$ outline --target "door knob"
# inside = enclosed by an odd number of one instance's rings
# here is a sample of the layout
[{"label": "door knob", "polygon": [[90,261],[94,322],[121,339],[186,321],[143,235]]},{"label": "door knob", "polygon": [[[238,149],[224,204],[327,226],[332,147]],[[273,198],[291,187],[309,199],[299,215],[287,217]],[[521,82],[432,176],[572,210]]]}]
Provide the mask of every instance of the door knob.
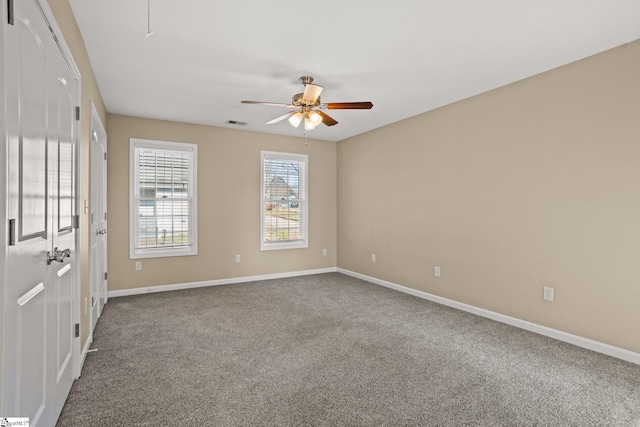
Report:
[{"label": "door knob", "polygon": [[59,250],[56,246],[53,251],[54,252],[49,251],[47,254],[47,265],[49,265],[54,261],[60,262],[64,262],[64,258],[70,257],[71,251],[70,249]]}]

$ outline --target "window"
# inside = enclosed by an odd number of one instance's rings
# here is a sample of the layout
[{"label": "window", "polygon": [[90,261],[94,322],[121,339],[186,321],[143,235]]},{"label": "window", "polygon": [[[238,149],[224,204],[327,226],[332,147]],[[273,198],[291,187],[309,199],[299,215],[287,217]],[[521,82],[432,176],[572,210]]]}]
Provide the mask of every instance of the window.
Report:
[{"label": "window", "polygon": [[132,138],[130,144],[130,258],[140,258],[197,255],[196,177],[197,155],[197,145],[193,144],[136,139]]},{"label": "window", "polygon": [[261,193],[261,250],[301,248],[308,248],[307,220],[307,169],[308,157],[304,155],[262,151],[261,156],[261,174],[262,178]]}]

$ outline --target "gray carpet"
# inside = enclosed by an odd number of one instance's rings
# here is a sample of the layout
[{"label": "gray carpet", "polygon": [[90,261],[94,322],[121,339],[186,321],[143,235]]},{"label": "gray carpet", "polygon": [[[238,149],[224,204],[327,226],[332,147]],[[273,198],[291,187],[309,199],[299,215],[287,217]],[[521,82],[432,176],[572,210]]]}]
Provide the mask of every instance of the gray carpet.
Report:
[{"label": "gray carpet", "polygon": [[110,299],[95,331],[93,347],[99,350],[87,356],[82,375],[74,384],[57,425],[61,426],[150,426],[171,425],[222,426],[640,426],[640,366],[603,355],[333,272],[327,274]]}]

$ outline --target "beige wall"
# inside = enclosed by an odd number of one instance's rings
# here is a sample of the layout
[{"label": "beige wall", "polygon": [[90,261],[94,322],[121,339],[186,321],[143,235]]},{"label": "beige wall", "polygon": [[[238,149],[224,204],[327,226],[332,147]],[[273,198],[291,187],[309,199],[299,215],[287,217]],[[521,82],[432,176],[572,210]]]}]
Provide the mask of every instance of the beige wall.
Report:
[{"label": "beige wall", "polygon": [[[83,40],[69,4],[68,0],[48,0],[51,9],[55,16],[56,21],[68,46],[81,74],[81,136],[80,159],[80,231],[81,245],[80,249],[81,271],[81,301],[85,301],[90,295],[89,263],[90,227],[87,213],[81,207],[90,202],[89,190],[90,186],[89,168],[90,164],[90,149],[91,103],[94,103],[104,125],[106,126],[106,111],[86,50]],[[90,313],[84,310],[85,304],[81,303],[81,340],[83,348],[89,338],[90,328]]]},{"label": "beige wall", "polygon": [[[107,128],[108,138],[108,227],[109,291],[115,291],[136,288],[325,268],[336,267],[336,142],[309,140],[307,146],[304,139],[228,129],[115,115],[109,115]],[[141,259],[143,271],[135,271],[135,260],[129,259],[129,141],[131,137],[198,144],[198,255],[167,258]],[[260,150],[308,154],[309,192],[309,248],[271,251],[260,251]],[[235,263],[235,254],[241,254],[241,263]],[[328,249],[328,256],[322,256],[322,248]]]},{"label": "beige wall", "polygon": [[[640,245],[640,46],[637,42],[338,143],[338,267],[364,274],[620,347],[640,353],[640,287],[638,275]],[[542,301],[543,285],[555,288],[555,302]],[[442,278],[434,278],[435,265],[442,267]],[[371,263],[371,253],[377,254],[377,263]]]}]

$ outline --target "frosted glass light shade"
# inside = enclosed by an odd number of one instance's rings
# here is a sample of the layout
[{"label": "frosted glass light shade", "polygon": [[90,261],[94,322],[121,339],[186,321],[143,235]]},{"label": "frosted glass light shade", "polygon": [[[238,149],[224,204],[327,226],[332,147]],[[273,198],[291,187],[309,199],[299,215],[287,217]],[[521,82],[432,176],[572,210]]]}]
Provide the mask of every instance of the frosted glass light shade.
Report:
[{"label": "frosted glass light shade", "polygon": [[302,121],[302,117],[303,117],[301,112],[297,112],[288,119],[290,124],[295,127],[298,127],[301,121]]},{"label": "frosted glass light shade", "polygon": [[309,118],[314,125],[315,126],[320,125],[318,124],[322,123],[322,116],[315,111],[311,111],[310,113],[309,111]]},{"label": "frosted glass light shade", "polygon": [[308,113],[305,117],[305,130],[313,130],[316,126],[311,119]]}]

